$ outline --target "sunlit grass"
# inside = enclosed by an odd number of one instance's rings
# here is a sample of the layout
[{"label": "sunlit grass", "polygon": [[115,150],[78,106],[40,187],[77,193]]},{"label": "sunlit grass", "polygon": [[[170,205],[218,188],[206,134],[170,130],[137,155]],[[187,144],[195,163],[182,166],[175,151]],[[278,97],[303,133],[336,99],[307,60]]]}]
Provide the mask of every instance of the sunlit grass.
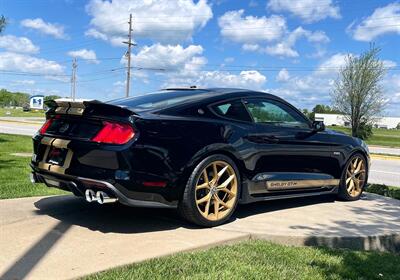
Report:
[{"label": "sunlit grass", "polygon": [[[32,153],[32,139],[28,136],[23,136],[0,134],[0,199],[47,195],[66,193],[54,188],[49,188],[43,184],[32,184],[29,179],[30,169],[29,165],[31,156],[27,156]],[[27,153],[26,156],[20,156],[12,155],[15,153]]]}]

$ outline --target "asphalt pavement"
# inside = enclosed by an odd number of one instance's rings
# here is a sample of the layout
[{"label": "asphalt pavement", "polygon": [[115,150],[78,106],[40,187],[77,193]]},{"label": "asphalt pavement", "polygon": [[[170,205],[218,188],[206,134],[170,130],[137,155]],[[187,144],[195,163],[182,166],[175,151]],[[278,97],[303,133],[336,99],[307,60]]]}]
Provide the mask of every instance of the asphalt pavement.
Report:
[{"label": "asphalt pavement", "polygon": [[400,186],[400,159],[391,160],[389,159],[384,159],[372,158],[372,161],[370,169],[368,182],[372,183],[385,184],[391,186]]},{"label": "asphalt pavement", "polygon": [[4,121],[0,120],[0,133],[11,134],[23,135],[32,136],[38,131],[42,124],[26,123],[10,121]]}]

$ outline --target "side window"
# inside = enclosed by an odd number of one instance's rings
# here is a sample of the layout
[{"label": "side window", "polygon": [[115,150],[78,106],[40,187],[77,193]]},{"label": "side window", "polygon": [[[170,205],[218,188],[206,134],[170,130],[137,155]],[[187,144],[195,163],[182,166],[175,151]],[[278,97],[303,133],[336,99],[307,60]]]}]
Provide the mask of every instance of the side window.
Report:
[{"label": "side window", "polygon": [[292,127],[309,128],[308,122],[297,112],[288,106],[284,104],[273,100],[257,99],[247,100],[245,104],[253,119],[257,123],[264,123],[270,125]]},{"label": "side window", "polygon": [[219,104],[212,107],[215,113],[223,117],[235,120],[252,122],[252,120],[249,114],[241,101],[237,100],[234,101],[220,104]]}]

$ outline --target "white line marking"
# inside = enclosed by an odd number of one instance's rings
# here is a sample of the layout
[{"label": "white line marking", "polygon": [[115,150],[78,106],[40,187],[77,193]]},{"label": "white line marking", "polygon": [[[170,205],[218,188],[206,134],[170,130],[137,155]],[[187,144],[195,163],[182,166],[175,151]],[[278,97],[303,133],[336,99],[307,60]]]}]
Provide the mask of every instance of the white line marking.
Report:
[{"label": "white line marking", "polygon": [[370,170],[371,172],[375,172],[389,174],[398,175],[400,174],[395,172],[391,172],[376,170]]}]

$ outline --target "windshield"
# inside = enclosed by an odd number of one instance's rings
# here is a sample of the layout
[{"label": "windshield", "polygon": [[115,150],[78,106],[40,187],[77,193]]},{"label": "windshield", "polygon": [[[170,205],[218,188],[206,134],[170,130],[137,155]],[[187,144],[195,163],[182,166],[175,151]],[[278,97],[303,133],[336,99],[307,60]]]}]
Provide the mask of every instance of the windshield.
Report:
[{"label": "windshield", "polygon": [[162,109],[172,105],[177,105],[189,100],[197,99],[204,95],[208,91],[202,90],[180,90],[176,91],[164,90],[166,91],[161,91],[138,96],[131,97],[118,99],[107,102],[109,104],[116,105],[129,108],[137,112],[158,109]]}]

